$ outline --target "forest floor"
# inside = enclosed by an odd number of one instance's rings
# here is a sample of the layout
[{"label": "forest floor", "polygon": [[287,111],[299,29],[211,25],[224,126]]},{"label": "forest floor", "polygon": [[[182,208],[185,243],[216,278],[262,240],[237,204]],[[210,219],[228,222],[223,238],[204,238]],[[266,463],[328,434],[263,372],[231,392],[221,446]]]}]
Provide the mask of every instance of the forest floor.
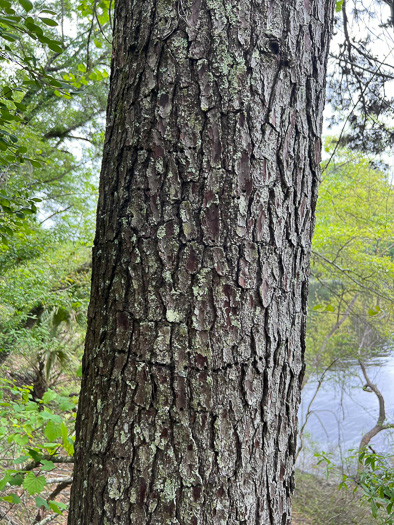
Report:
[{"label": "forest floor", "polygon": [[297,471],[296,474],[296,488],[293,500],[293,525],[370,525],[374,521],[368,505],[360,502],[358,491],[354,495],[352,489],[338,491],[338,483],[328,481],[315,475]]}]

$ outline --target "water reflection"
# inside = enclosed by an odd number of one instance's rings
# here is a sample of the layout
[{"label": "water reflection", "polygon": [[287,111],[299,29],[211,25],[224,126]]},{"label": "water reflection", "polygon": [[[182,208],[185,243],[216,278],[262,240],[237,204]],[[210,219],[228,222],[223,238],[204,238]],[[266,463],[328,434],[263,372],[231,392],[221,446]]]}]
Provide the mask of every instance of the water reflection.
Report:
[{"label": "water reflection", "polygon": [[[317,461],[312,457],[315,452],[332,452],[337,459],[346,454],[348,450],[357,448],[364,433],[370,430],[376,424],[379,411],[378,399],[375,394],[364,391],[365,380],[359,365],[355,363],[351,363],[345,368],[333,370],[326,373],[325,379],[311,407],[312,412],[305,428],[304,449],[301,453],[297,463],[300,468],[307,469]],[[386,413],[386,423],[394,422],[394,353],[367,366],[367,372],[372,382],[377,385],[385,399]],[[379,433],[370,443],[377,453],[394,452],[394,430],[386,430]],[[308,407],[318,385],[318,380],[310,380],[304,388],[299,414],[300,426],[304,423]]]}]

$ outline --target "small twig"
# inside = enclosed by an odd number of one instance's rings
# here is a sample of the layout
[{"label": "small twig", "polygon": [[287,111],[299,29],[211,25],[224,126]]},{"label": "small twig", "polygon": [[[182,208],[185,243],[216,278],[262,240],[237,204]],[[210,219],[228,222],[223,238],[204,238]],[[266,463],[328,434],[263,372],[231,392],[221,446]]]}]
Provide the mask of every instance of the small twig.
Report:
[{"label": "small twig", "polygon": [[112,45],[112,43],[106,36],[102,26],[99,20],[99,19],[96,6],[97,4],[97,0],[95,0],[94,3],[93,8],[94,14],[98,23],[100,31],[105,40],[111,45]]},{"label": "small twig", "polygon": [[87,138],[83,137],[70,135],[66,135],[65,138],[70,139],[81,140],[86,141],[90,143],[93,143],[93,141]]},{"label": "small twig", "polygon": [[86,59],[87,69],[89,72],[90,68],[90,43],[91,35],[93,30],[94,24],[94,13],[93,15],[91,25],[89,30],[88,35],[86,47]]},{"label": "small twig", "polygon": [[[317,256],[324,261],[335,268],[339,271],[347,276],[352,282],[356,284],[361,288],[366,290],[371,291],[371,288],[365,285],[358,280],[354,278],[350,275],[352,271],[341,267],[321,254],[313,250],[312,251],[313,255]],[[374,289],[373,291],[375,295],[392,303],[394,299],[381,293]]]},{"label": "small twig", "polygon": [[39,223],[40,226],[48,220],[57,215],[65,212],[69,210],[72,206],[73,205],[69,205],[69,206],[62,210],[55,212],[49,216]]},{"label": "small twig", "polygon": [[[327,346],[329,340],[334,334],[341,326],[346,320],[349,316],[357,299],[359,294],[357,292],[349,304],[345,312],[342,316],[340,320],[335,324],[325,338],[319,350],[319,354],[322,354],[325,350]],[[336,361],[337,360],[335,360],[334,362],[329,365],[330,368]],[[324,371],[324,375],[326,373],[327,369]]]},{"label": "small twig", "polygon": [[27,186],[27,190],[33,187],[34,185],[39,184],[48,184],[48,183],[62,179],[63,177],[67,175],[74,170],[78,169],[82,164],[82,163],[79,164],[71,167],[59,175],[43,181],[36,181]]},{"label": "small twig", "polygon": [[335,364],[338,359],[335,359],[323,372],[320,378],[316,389],[308,406],[306,415],[305,420],[301,428],[299,433],[300,445],[296,453],[295,459],[296,461],[298,457],[303,448],[303,435],[305,428],[312,413],[311,407],[322,385],[325,376],[331,367]]},{"label": "small twig", "polygon": [[24,466],[21,470],[28,471],[30,471],[40,466],[41,462],[41,461],[45,460],[46,461],[50,461],[57,464],[58,463],[74,463],[74,458],[69,456],[59,456],[45,455],[41,457],[40,461],[34,461],[30,462]]},{"label": "small twig", "polygon": [[394,76],[384,73],[377,72],[364,67],[356,63],[351,62],[345,58],[341,56],[338,56],[332,53],[331,52],[330,57],[336,60],[344,62],[353,66],[368,73],[373,75],[378,76],[385,78],[389,80],[394,80]]},{"label": "small twig", "polygon": [[69,478],[69,479],[59,484],[48,497],[47,500],[53,500],[56,496],[70,485],[72,484],[73,480],[73,478]]},{"label": "small twig", "polygon": [[[387,64],[384,63],[394,49],[392,48],[374,72],[366,83],[359,96],[356,102],[354,103],[352,108],[346,118],[335,146],[333,151],[329,159],[326,164],[322,170],[322,172],[326,171],[336,153],[339,146],[347,124],[350,118],[353,114],[357,107],[359,103],[363,98],[369,87],[372,81],[378,74],[382,66]],[[343,13],[345,16],[345,9],[346,5],[343,1],[342,8]]]}]

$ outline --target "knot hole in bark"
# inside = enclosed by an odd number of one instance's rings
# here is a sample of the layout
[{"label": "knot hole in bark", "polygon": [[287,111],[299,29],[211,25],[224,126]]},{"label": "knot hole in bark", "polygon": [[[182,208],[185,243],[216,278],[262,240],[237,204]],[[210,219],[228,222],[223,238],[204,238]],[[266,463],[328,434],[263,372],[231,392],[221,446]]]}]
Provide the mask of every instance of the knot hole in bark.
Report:
[{"label": "knot hole in bark", "polygon": [[278,41],[274,39],[270,39],[268,43],[268,46],[270,50],[273,54],[278,55],[280,51],[280,45]]}]

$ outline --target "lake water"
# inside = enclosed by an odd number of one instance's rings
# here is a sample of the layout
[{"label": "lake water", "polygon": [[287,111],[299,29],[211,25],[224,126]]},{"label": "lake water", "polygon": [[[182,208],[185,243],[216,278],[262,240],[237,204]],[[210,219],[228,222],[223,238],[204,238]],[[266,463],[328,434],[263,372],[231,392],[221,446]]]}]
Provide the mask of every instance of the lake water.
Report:
[{"label": "lake water", "polygon": [[[299,456],[298,467],[306,469],[310,468],[311,463],[317,463],[313,456],[313,452],[332,452],[338,458],[342,455],[347,455],[348,450],[357,448],[364,433],[373,428],[376,423],[379,411],[378,400],[375,394],[367,392],[362,389],[365,382],[360,366],[356,364],[350,364],[346,369],[329,371],[311,407],[312,412],[305,429],[307,436],[305,443],[306,451]],[[372,383],[376,384],[385,398],[386,414],[386,422],[394,422],[394,354],[367,366],[367,372]],[[394,430],[387,430],[380,432],[370,443],[376,452],[394,452]],[[304,423],[308,406],[315,392],[318,382],[310,380],[304,388],[299,414],[300,426]]]}]

